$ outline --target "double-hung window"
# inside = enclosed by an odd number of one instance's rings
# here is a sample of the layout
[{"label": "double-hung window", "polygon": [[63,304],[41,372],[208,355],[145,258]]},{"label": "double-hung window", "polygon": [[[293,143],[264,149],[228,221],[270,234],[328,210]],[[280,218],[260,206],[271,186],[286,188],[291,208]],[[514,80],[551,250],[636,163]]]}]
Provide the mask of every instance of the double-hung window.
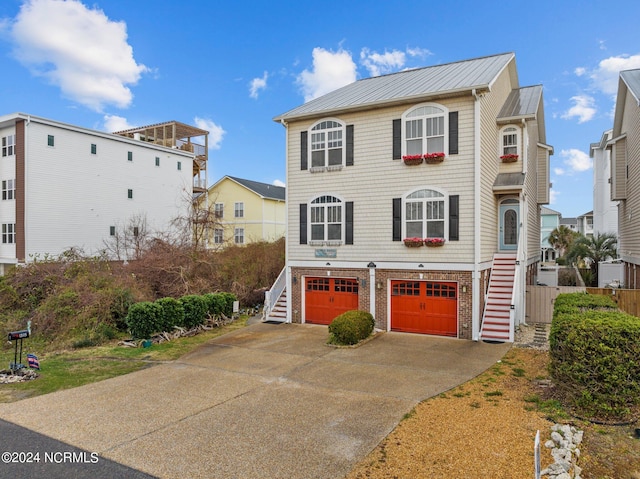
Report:
[{"label": "double-hung window", "polygon": [[2,138],[2,157],[10,156],[14,154],[15,150],[15,135],[9,135]]},{"label": "double-hung window", "polygon": [[427,153],[447,153],[445,146],[447,144],[448,128],[448,113],[445,108],[434,104],[429,104],[416,107],[406,112],[403,116],[403,135],[404,140],[402,146],[402,155],[421,155]]},{"label": "double-hung window", "polygon": [[2,200],[11,200],[15,199],[15,180],[2,180]]},{"label": "double-hung window", "polygon": [[215,203],[214,210],[215,218],[216,218],[220,219],[224,217],[224,204],[222,203]]},{"label": "double-hung window", "polygon": [[16,239],[15,236],[16,236],[15,231],[16,231],[15,224],[9,223],[5,223],[7,224],[2,224],[2,244],[14,244]]},{"label": "double-hung window", "polygon": [[325,120],[318,123],[311,128],[310,142],[311,158],[311,167],[321,167],[340,166],[344,165],[344,154],[343,141],[345,134],[345,126],[340,122],[333,120]]},{"label": "double-hung window", "polygon": [[221,244],[224,242],[223,235],[223,229],[219,228],[215,228],[214,231],[214,244]]},{"label": "double-hung window", "polygon": [[310,207],[310,237],[311,241],[343,242],[343,203],[340,199],[333,196],[326,195],[318,197],[311,202]]},{"label": "double-hung window", "polygon": [[234,238],[235,244],[244,244],[244,228],[235,228],[234,233]]},{"label": "double-hung window", "polygon": [[445,195],[439,191],[428,189],[421,189],[408,194],[405,198],[405,237],[430,238],[445,238],[446,206]]},{"label": "double-hung window", "polygon": [[243,218],[244,216],[244,203],[242,202],[236,202],[234,212],[235,218]]},{"label": "double-hung window", "polygon": [[517,129],[514,127],[508,127],[503,130],[502,137],[502,155],[518,154],[518,138]]}]

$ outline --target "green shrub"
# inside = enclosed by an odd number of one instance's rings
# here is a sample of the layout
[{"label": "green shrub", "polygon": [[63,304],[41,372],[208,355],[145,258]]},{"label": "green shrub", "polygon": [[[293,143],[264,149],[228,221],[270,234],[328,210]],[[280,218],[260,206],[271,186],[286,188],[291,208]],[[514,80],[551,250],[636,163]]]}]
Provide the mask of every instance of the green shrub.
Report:
[{"label": "green shrub", "polygon": [[183,323],[186,328],[192,328],[202,324],[205,322],[207,311],[207,304],[205,298],[199,295],[186,295],[179,299],[184,309],[184,321]]},{"label": "green shrub", "polygon": [[625,417],[634,405],[640,404],[640,319],[617,310],[613,301],[608,296],[578,294],[560,295],[556,300],[549,340],[550,344],[550,373],[557,388],[579,415],[592,418],[620,419]]},{"label": "green shrub", "polygon": [[345,345],[352,345],[366,338],[372,333],[375,323],[373,316],[368,312],[356,310],[352,310],[344,313],[336,317],[329,326],[330,342]]},{"label": "green shrub", "polygon": [[218,317],[222,314],[226,307],[226,301],[224,296],[220,293],[208,293],[203,296],[206,302],[207,308],[207,314],[213,318]]},{"label": "green shrub", "polygon": [[135,339],[143,339],[150,338],[152,335],[160,330],[159,323],[162,307],[156,303],[148,302],[138,302],[130,306],[126,321],[127,325],[132,335]]},{"label": "green shrub", "polygon": [[158,326],[162,332],[172,331],[175,326],[181,326],[184,324],[185,312],[184,308],[181,302],[174,298],[167,298],[156,299],[155,303],[161,307],[160,314],[158,321]]},{"label": "green shrub", "polygon": [[225,316],[230,317],[233,315],[233,304],[237,299],[236,295],[226,292],[221,293],[217,293],[224,299],[224,307],[222,312]]}]

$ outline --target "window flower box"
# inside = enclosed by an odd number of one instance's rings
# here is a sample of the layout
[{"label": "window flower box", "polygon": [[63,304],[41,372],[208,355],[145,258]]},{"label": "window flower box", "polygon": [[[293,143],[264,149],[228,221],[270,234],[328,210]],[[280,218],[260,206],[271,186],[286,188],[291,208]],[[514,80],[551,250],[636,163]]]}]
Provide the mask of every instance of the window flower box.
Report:
[{"label": "window flower box", "polygon": [[435,164],[440,163],[444,160],[445,156],[445,152],[437,152],[433,153],[426,153],[424,156],[425,162],[428,164]]},{"label": "window flower box", "polygon": [[424,245],[424,241],[423,239],[414,237],[415,238],[407,238],[403,240],[405,246],[408,247],[420,247]]},{"label": "window flower box", "polygon": [[422,163],[423,161],[423,155],[406,155],[402,157],[402,158],[406,166],[407,165],[418,165]]},{"label": "window flower box", "polygon": [[508,154],[500,156],[500,159],[505,163],[512,163],[518,161],[519,155],[515,154]]},{"label": "window flower box", "polygon": [[427,238],[423,241],[426,246],[431,247],[436,247],[444,245],[446,239],[442,238]]}]

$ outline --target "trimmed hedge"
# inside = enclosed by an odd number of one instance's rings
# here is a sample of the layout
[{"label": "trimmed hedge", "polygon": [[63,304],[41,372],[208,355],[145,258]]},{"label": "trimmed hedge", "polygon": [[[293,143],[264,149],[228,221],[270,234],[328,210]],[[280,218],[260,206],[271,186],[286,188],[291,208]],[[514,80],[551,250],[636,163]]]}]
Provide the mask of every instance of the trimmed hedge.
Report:
[{"label": "trimmed hedge", "polygon": [[201,296],[197,295],[186,295],[179,299],[169,298],[162,298],[152,302],[141,302],[131,305],[125,320],[127,327],[135,339],[147,339],[156,333],[173,330],[175,325],[190,329],[205,323],[207,317],[218,317],[223,314],[228,317],[233,317],[233,303],[237,300],[235,295],[228,293],[212,293]]},{"label": "trimmed hedge", "polygon": [[160,329],[160,319],[162,312],[162,307],[156,303],[148,302],[139,302],[130,306],[128,314],[126,318],[126,323],[132,335],[136,339],[144,339],[150,337]]},{"label": "trimmed hedge", "polygon": [[187,295],[180,298],[180,301],[184,309],[184,326],[187,328],[192,328],[205,323],[207,310],[206,299],[198,295]]},{"label": "trimmed hedge", "polygon": [[550,345],[550,361],[549,370],[556,386],[579,415],[590,418],[611,419],[624,419],[629,413],[631,407],[640,403],[640,318],[619,311],[613,301],[606,296],[576,293],[559,295],[556,301],[549,339]]},{"label": "trimmed hedge", "polygon": [[366,311],[352,310],[341,314],[334,319],[329,326],[330,342],[343,345],[353,345],[366,338],[373,332],[375,321],[372,315]]}]

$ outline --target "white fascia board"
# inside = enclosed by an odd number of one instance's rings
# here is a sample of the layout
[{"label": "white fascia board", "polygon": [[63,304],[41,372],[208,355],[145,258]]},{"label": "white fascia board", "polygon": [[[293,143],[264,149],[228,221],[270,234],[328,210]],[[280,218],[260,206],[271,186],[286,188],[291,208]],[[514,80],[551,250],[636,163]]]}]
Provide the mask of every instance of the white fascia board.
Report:
[{"label": "white fascia board", "polygon": [[[375,269],[382,270],[395,269],[400,270],[423,271],[473,271],[474,267],[473,263],[437,263],[421,262],[423,263],[413,262],[409,263],[403,262],[379,262],[373,261],[376,265]],[[323,258],[322,260],[314,261],[288,261],[286,266],[301,268],[319,268],[326,269],[330,268],[341,269],[368,269],[368,262],[361,261],[357,262],[345,261],[337,261],[331,258]]]}]

